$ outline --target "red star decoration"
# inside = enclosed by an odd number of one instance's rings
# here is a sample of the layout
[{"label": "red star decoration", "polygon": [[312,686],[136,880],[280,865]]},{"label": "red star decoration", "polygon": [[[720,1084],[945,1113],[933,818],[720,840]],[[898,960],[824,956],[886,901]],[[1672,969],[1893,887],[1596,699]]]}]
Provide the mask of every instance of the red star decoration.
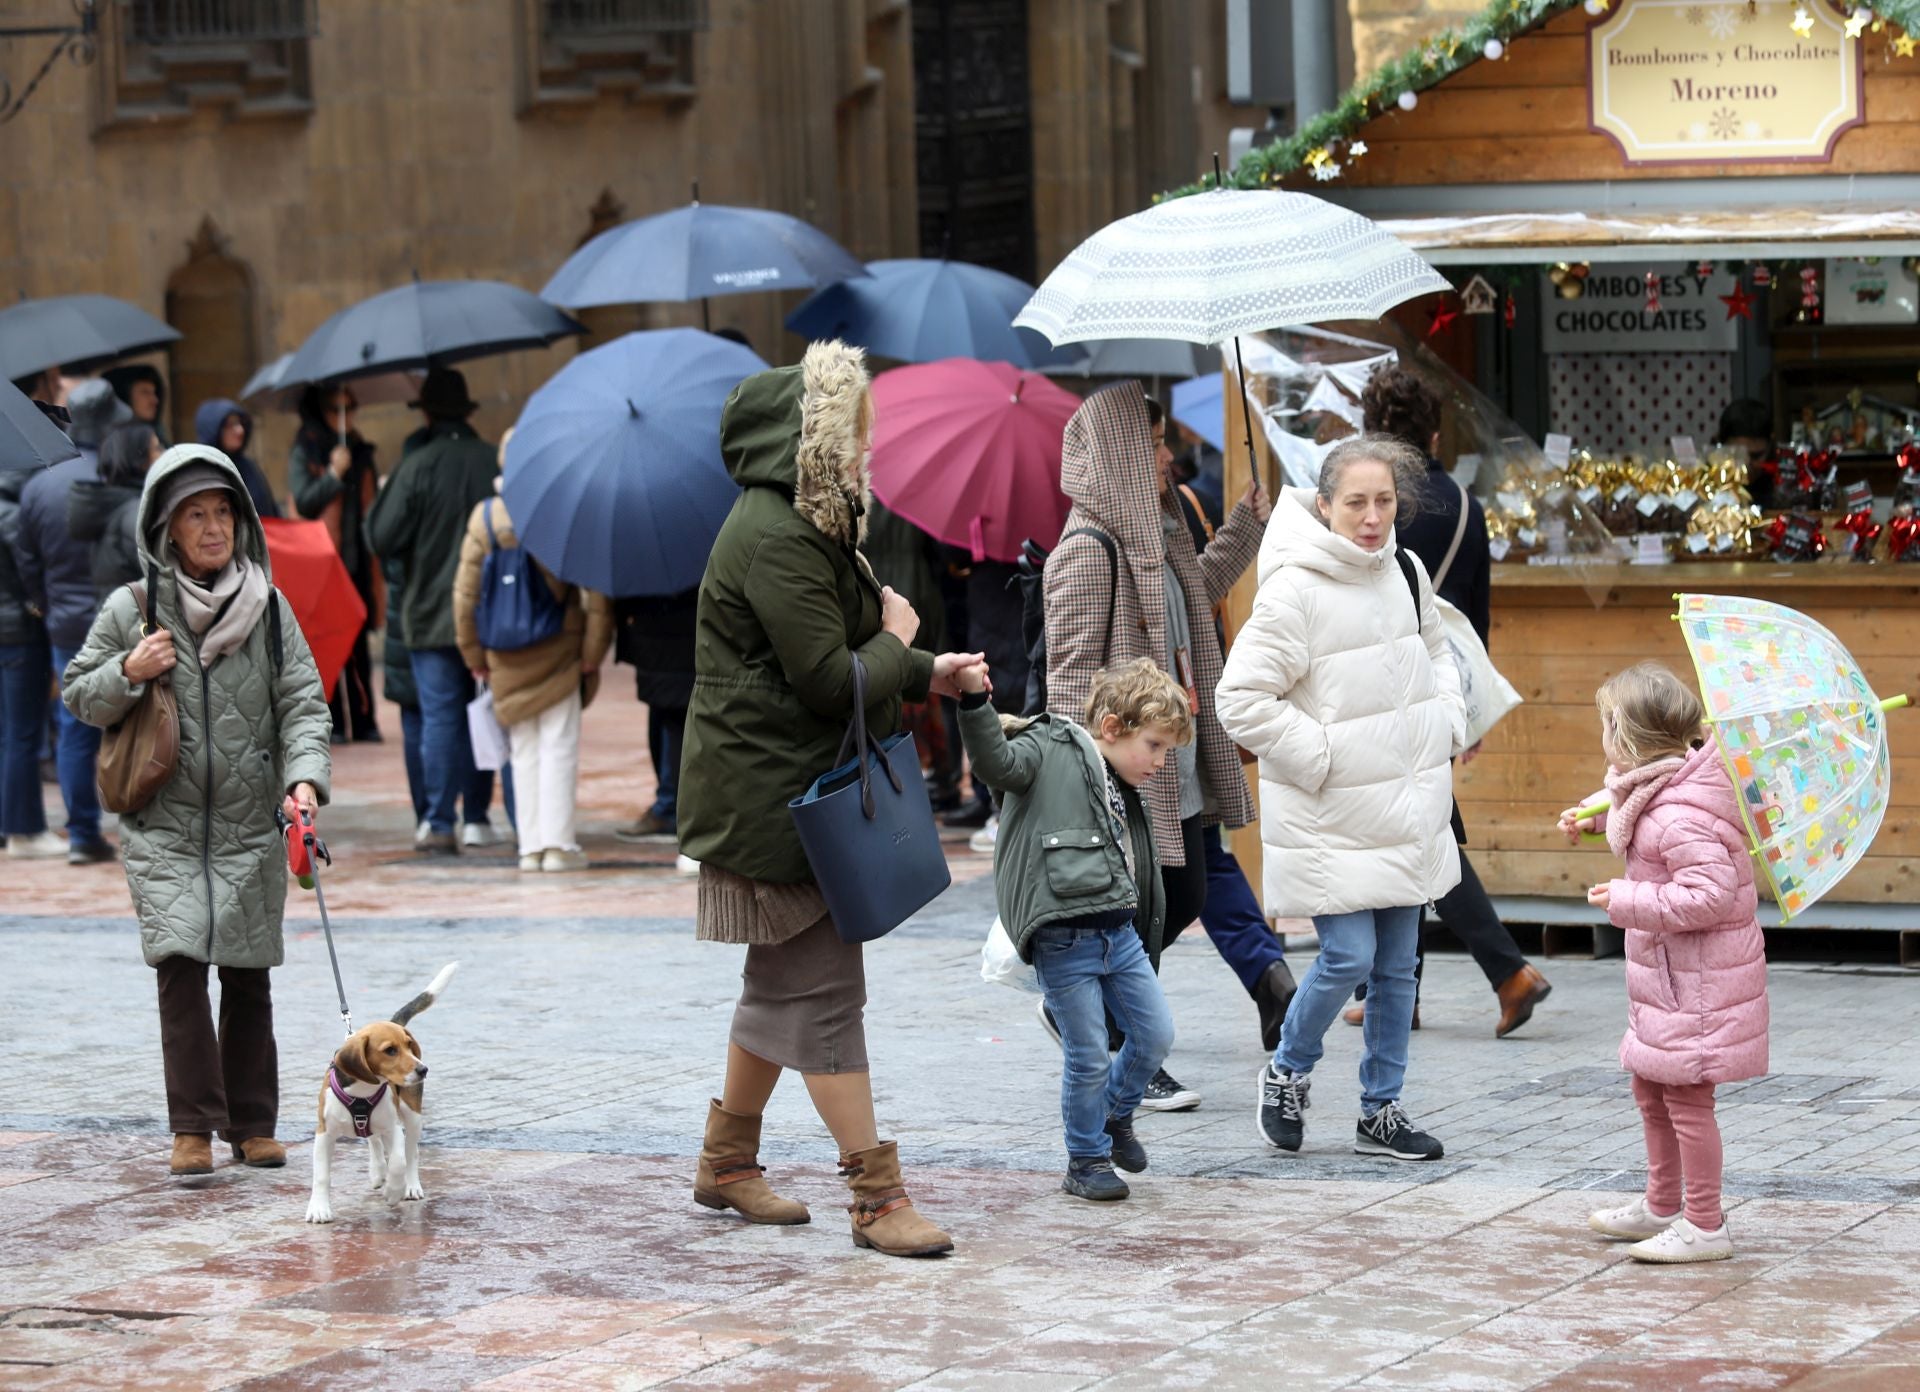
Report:
[{"label": "red star decoration", "polygon": [[1435,337],[1449,328],[1457,320],[1460,312],[1456,309],[1448,309],[1443,304],[1437,303],[1430,312],[1429,338]]},{"label": "red star decoration", "polygon": [[1749,294],[1743,284],[1736,281],[1732,294],[1717,297],[1727,306],[1727,319],[1741,318],[1752,320],[1755,298]]}]

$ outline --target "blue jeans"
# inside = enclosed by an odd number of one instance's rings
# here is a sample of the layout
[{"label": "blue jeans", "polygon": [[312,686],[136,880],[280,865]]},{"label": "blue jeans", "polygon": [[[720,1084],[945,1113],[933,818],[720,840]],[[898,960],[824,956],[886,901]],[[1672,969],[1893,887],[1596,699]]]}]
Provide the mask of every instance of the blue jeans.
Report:
[{"label": "blue jeans", "polygon": [[[101,841],[101,808],[98,798],[96,766],[103,731],[81,721],[70,713],[62,702],[58,706],[59,735],[56,751],[58,775],[68,816],[66,827],[70,844],[75,847],[95,845]],[[53,672],[58,678],[77,654],[78,650],[53,647]]]},{"label": "blue jeans", "polygon": [[[1060,1032],[1064,1057],[1061,1104],[1068,1154],[1075,1160],[1108,1156],[1112,1139],[1104,1132],[1107,1119],[1131,1117],[1151,1079],[1173,1046],[1174,1028],[1171,1014],[1139,937],[1131,924],[1114,929],[1042,928],[1034,933],[1032,955],[1048,1008]],[[1109,1057],[1105,1012],[1111,1011],[1126,1035],[1118,1053]]]},{"label": "blue jeans", "polygon": [[0,836],[35,836],[47,831],[39,772],[39,752],[47,715],[49,647],[43,642],[0,646]]},{"label": "blue jeans", "polygon": [[671,826],[677,825],[677,795],[687,710],[649,706],[648,728],[650,753],[656,772],[657,785],[656,798],[651,809],[652,814]]},{"label": "blue jeans", "polygon": [[419,706],[400,706],[404,765],[415,823],[426,820],[428,813],[428,802],[423,749],[423,717]]},{"label": "blue jeans", "polygon": [[1203,829],[1206,867],[1206,900],[1199,916],[1205,931],[1223,960],[1235,971],[1247,993],[1251,994],[1272,964],[1284,960],[1284,943],[1269,927],[1264,913],[1236,858],[1224,845],[1221,828],[1217,825]]},{"label": "blue jeans", "polygon": [[1324,1035],[1357,985],[1367,982],[1367,1005],[1359,1073],[1364,1111],[1369,1115],[1387,1102],[1399,1100],[1406,1070],[1415,992],[1415,971],[1422,906],[1357,911],[1313,918],[1321,947],[1289,1008],[1273,1062],[1276,1069],[1308,1074],[1322,1057]]},{"label": "blue jeans", "polygon": [[[456,816],[461,796],[481,775],[474,767],[466,709],[476,692],[475,682],[457,647],[412,649],[410,655],[421,712],[421,749],[426,797],[426,816],[434,833],[449,834],[456,830]],[[467,799],[467,820],[475,820],[473,800]],[[483,820],[485,803],[479,808]]]}]

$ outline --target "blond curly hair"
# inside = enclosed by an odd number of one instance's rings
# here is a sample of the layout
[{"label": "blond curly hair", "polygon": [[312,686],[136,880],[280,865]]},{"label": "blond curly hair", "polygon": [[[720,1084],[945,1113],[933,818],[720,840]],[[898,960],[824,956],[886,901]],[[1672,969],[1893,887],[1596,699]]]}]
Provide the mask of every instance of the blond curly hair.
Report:
[{"label": "blond curly hair", "polygon": [[1644,661],[1620,672],[1601,685],[1594,698],[1602,720],[1603,748],[1611,762],[1634,769],[1664,758],[1687,754],[1702,734],[1704,707],[1692,688],[1669,669],[1658,662]]},{"label": "blond curly hair", "polygon": [[1149,658],[1142,658],[1117,668],[1098,672],[1095,677],[1086,710],[1085,728],[1097,732],[1106,716],[1113,715],[1128,734],[1150,726],[1166,733],[1179,745],[1189,744],[1194,738],[1194,721],[1186,689]]}]

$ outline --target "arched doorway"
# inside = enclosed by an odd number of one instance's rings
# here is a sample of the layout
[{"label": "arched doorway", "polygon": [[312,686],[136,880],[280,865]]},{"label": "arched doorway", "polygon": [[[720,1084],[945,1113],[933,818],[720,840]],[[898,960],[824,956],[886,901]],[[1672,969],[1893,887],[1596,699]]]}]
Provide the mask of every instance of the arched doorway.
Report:
[{"label": "arched doorway", "polygon": [[165,319],[183,335],[168,349],[172,439],[185,442],[195,441],[193,417],[197,404],[210,398],[235,396],[258,365],[254,276],[247,264],[227,254],[227,240],[208,216],[187,247],[187,261],[170,276],[166,292]]}]

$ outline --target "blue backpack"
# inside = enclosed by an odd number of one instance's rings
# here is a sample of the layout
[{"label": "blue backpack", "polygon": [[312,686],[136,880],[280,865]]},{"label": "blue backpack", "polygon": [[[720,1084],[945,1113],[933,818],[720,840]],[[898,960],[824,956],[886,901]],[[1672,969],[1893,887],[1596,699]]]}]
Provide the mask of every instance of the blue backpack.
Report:
[{"label": "blue backpack", "polygon": [[525,547],[500,548],[493,522],[493,500],[487,500],[484,513],[489,545],[482,572],[481,589],[475,616],[478,636],[482,646],[489,651],[510,652],[532,647],[561,633],[566,611]]}]

